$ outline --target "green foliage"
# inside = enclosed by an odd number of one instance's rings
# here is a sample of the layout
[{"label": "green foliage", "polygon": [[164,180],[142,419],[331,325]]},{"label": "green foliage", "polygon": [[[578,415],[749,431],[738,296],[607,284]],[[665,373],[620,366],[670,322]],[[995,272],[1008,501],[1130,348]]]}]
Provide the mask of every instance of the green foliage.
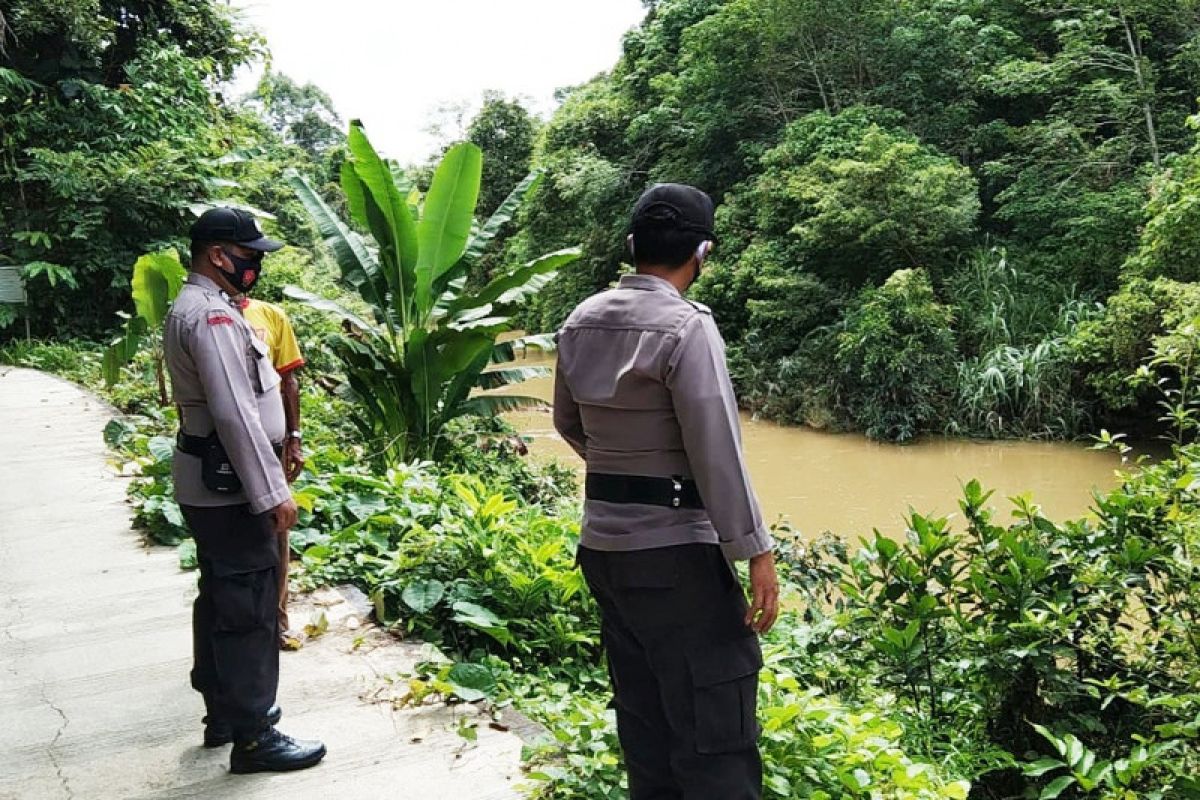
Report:
[{"label": "green foliage", "polygon": [[156,384],[159,390],[159,404],[165,406],[169,400],[166,387],[161,327],[166,318],[170,305],[178,294],[186,278],[187,272],[174,249],[143,255],[134,265],[131,294],[137,314],[127,318],[125,331],[111,343],[104,353],[104,381],[109,388],[119,381],[121,369],[133,360],[142,344],[148,337],[155,370]]},{"label": "green foliage", "polygon": [[733,227],[736,238],[757,241],[781,241],[781,261],[791,269],[803,269],[834,283],[853,287],[880,282],[898,268],[925,267],[935,269],[948,263],[955,249],[969,242],[980,208],[975,184],[966,168],[918,143],[909,133],[881,126],[874,118],[888,119],[889,114],[856,107],[833,117],[822,111],[806,116],[784,130],[782,142],[763,156],[762,169],[750,185],[731,196],[724,220]]},{"label": "green foliage", "polygon": [[122,269],[141,254],[174,240],[183,226],[181,211],[188,203],[211,195],[216,161],[226,145],[224,120],[214,101],[208,82],[227,73],[253,52],[253,39],[238,34],[225,7],[215,3],[20,3],[7,14],[15,39],[0,60],[6,79],[0,84],[0,199],[0,259],[22,264],[45,262],[60,265],[70,277],[50,289],[31,292],[30,317],[37,331],[63,333],[94,332],[108,327],[128,290],[129,279]]},{"label": "green foliage", "polygon": [[537,126],[536,120],[518,101],[507,99],[499,93],[489,92],[484,95],[482,107],[471,122],[467,131],[467,140],[479,147],[483,157],[482,183],[478,211],[484,218],[494,213],[506,198],[510,188],[520,182],[531,170],[531,162]]},{"label": "green foliage", "polygon": [[375,318],[370,323],[334,302],[294,288],[288,295],[336,315],[352,334],[329,338],[327,344],[340,358],[358,408],[354,418],[364,438],[380,443],[377,456],[394,465],[413,458],[429,458],[444,451],[443,430],[449,421],[469,413],[492,414],[538,403],[535,399],[512,396],[471,396],[472,389],[518,382],[545,371],[533,369],[502,369],[484,373],[489,364],[513,361],[512,347],[497,347],[496,336],[512,327],[506,312],[546,285],[557,270],[576,259],[578,250],[561,250],[497,272],[487,284],[475,292],[465,289],[469,272],[481,252],[515,210],[534,181],[523,182],[482,228],[474,219],[482,167],[480,150],[468,142],[449,149],[438,168],[424,201],[376,153],[358,122],[351,124],[348,145],[350,156],[341,169],[342,187],[355,223],[371,232],[372,243],[343,223],[305,179],[294,174],[290,181],[322,233],[339,266],[343,284],[358,293]]},{"label": "green foliage", "polygon": [[936,301],[926,273],[921,270],[900,270],[893,274],[880,288],[866,290],[860,304],[848,313],[837,344],[841,396],[851,419],[872,437],[903,442],[923,432],[937,419],[950,391],[955,350],[950,309]]},{"label": "green foliage", "polygon": [[[1151,186],[1149,203],[1146,208],[1148,220],[1142,233],[1139,248],[1126,265],[1128,271],[1148,277],[1164,277],[1183,282],[1200,281],[1200,144],[1190,152],[1168,162],[1168,167]],[[1194,117],[1193,126],[1200,126],[1200,117]]]},{"label": "green foliage", "polygon": [[311,83],[300,85],[286,75],[268,70],[264,72],[255,90],[247,99],[250,106],[255,109],[266,123],[287,143],[299,147],[315,162],[320,160],[329,150],[342,141],[342,122],[329,95],[319,87]]},{"label": "green foliage", "polygon": [[[1199,507],[1194,489],[1197,449],[1179,447],[1171,459],[1129,475],[1121,488],[1097,499],[1097,518],[1058,525],[1046,519],[1028,497],[1013,497],[1013,522],[1003,526],[987,506],[991,494],[974,481],[965,485],[961,505],[966,531],[952,530],[947,521],[912,513],[906,536],[898,542],[878,533],[853,557],[835,549],[814,550],[786,559],[811,588],[808,596],[830,600],[809,610],[813,620],[796,661],[818,671],[822,683],[852,695],[870,694],[877,682],[928,721],[926,747],[948,746],[946,731],[975,731],[977,751],[991,743],[1016,757],[1053,746],[1062,761],[1042,761],[1022,778],[1008,769],[1011,756],[980,765],[979,785],[1011,797],[1035,785],[1045,798],[1075,782],[1087,790],[1103,785],[1136,793],[1103,795],[1184,797],[1197,767],[1194,722],[1200,706],[1191,690],[1200,661],[1194,636],[1179,634],[1196,620],[1194,558]],[[1071,769],[1070,782],[1054,770]],[[1047,738],[1051,727],[1063,732]]]},{"label": "green foliage", "polygon": [[1134,413],[1141,418],[1152,417],[1152,398],[1147,382],[1130,382],[1129,378],[1151,357],[1156,342],[1200,316],[1200,285],[1176,282],[1167,278],[1147,279],[1134,276],[1122,285],[1119,291],[1109,298],[1101,314],[1080,324],[1069,340],[1076,369],[1088,391],[1097,398],[1103,417],[1109,420]]}]

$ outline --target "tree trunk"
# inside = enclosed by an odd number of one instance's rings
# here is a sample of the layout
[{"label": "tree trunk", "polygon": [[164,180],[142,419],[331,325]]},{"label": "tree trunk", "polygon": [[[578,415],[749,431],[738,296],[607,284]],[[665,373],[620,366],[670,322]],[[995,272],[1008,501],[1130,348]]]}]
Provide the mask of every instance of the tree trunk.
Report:
[{"label": "tree trunk", "polygon": [[1122,8],[1118,8],[1119,13],[1125,32],[1134,72],[1139,90],[1153,162],[1156,169],[1161,169],[1161,156],[1157,138],[1153,112],[1150,100],[1150,93],[1143,67],[1143,61],[1140,43],[1127,16]]}]

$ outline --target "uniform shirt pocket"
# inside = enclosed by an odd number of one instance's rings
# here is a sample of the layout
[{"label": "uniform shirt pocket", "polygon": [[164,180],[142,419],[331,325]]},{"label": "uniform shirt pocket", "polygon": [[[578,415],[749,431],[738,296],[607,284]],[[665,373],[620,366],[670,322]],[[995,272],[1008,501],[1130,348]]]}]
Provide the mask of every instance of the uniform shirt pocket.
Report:
[{"label": "uniform shirt pocket", "polygon": [[257,394],[263,394],[269,392],[281,383],[281,379],[270,359],[268,345],[252,333],[249,337],[250,346],[247,353],[249,364],[249,370]]}]

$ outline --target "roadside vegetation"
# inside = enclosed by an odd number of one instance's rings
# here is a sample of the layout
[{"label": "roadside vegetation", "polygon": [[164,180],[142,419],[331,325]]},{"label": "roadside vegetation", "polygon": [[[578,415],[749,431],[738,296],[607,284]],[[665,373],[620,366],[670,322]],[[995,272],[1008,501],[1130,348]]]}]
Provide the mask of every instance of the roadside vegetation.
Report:
[{"label": "roadside vegetation", "polygon": [[[529,794],[544,800],[617,800],[625,796],[594,607],[574,566],[579,490],[571,470],[533,463],[500,413],[536,401],[487,391],[544,374],[515,360],[526,349],[552,350],[551,333],[574,303],[617,277],[627,208],[649,180],[693,181],[720,198],[719,247],[697,290],[725,329],[740,394],[756,414],[900,442],[933,433],[994,437],[1094,437],[1127,457],[1120,487],[1097,497],[1087,520],[1047,520],[1032,497],[1001,498],[968,481],[955,522],[910,513],[905,528],[803,539],[783,523],[777,529],[790,609],[767,639],[760,699],[768,797],[787,799],[1200,798],[1200,238],[1200,153],[1194,92],[1200,84],[1200,9],[1192,1],[1050,4],[1035,0],[800,0],[657,0],[610,73],[563,92],[563,106],[544,122],[502,96],[490,94],[466,135],[424,164],[397,165],[374,150],[363,122],[342,123],[322,90],[269,71],[250,98],[226,98],[221,81],[266,47],[218,2],[11,2],[0,22],[0,266],[19,267],[31,291],[28,308],[0,307],[0,362],[46,370],[91,388],[123,412],[104,430],[140,526],[154,543],[188,546],[169,475],[176,413],[165,399],[157,327],[179,283],[189,207],[228,202],[262,210],[265,226],[294,246],[270,257],[258,295],[286,306],[305,350],[302,403],[308,466],[294,488],[301,518],[291,537],[302,587],[355,583],[372,598],[380,626],[436,644],[445,658],[395,678],[405,701],[516,706],[550,732],[525,750]],[[1168,438],[1171,452],[1156,462],[1132,461],[1123,437],[1107,429]]]}]

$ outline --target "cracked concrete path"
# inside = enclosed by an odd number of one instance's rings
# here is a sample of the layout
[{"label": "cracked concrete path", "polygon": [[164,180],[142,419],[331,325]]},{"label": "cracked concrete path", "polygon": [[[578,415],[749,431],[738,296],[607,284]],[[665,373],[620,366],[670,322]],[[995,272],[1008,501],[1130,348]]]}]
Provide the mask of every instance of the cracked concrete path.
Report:
[{"label": "cracked concrete path", "polygon": [[143,798],[367,798],[398,796],[427,800],[508,800],[518,798],[520,739],[480,723],[478,741],[469,745],[455,731],[461,713],[438,707],[404,711],[363,699],[386,693],[387,679],[428,655],[418,644],[395,644],[379,632],[336,635],[330,634],[282,657],[279,702],[286,713],[280,729],[300,737],[321,737],[330,748],[326,760],[314,769],[292,774],[237,776],[228,774],[228,747],[208,751],[200,746],[202,703],[187,683],[190,666],[190,604],[195,592],[195,574],[179,571],[174,549],[148,547],[131,527],[124,482],[109,468],[101,431],[113,412],[105,404],[71,384],[38,372],[0,366],[0,800]]}]

